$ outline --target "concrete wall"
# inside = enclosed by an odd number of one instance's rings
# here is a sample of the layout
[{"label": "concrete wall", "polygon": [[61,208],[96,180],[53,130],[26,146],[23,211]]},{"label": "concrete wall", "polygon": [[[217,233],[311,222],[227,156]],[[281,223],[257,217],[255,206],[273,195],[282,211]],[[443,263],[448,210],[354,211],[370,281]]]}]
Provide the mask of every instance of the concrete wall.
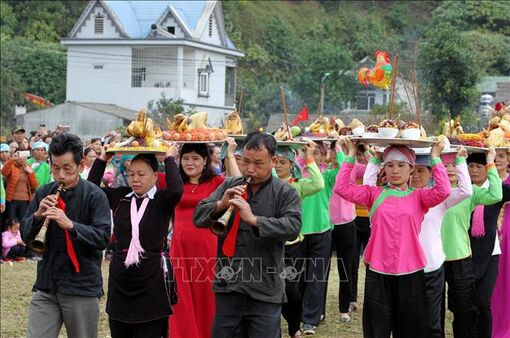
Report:
[{"label": "concrete wall", "polygon": [[50,130],[54,130],[57,125],[69,125],[71,128],[70,132],[76,134],[85,140],[95,137],[101,137],[105,132],[123,125],[123,119],[112,115],[92,110],[88,108],[67,103],[51,108],[37,111],[17,116],[17,121],[28,131],[36,130],[42,122]]}]

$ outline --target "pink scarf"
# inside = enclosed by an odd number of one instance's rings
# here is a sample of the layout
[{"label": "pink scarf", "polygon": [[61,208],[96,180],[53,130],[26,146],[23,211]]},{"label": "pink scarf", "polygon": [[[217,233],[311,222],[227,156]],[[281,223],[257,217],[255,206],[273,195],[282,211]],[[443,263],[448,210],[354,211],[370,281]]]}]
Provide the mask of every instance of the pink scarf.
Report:
[{"label": "pink scarf", "polygon": [[482,237],[485,235],[484,220],[484,206],[482,205],[477,205],[474,210],[472,219],[471,234],[474,237]]},{"label": "pink scarf", "polygon": [[132,198],[130,210],[132,230],[131,233],[132,236],[127,254],[126,259],[124,263],[126,267],[136,264],[137,265],[142,257],[144,250],[141,245],[139,238],[139,224],[145,212],[149,199],[148,197],[145,197],[143,201],[139,210],[137,210],[136,198],[134,195]]}]

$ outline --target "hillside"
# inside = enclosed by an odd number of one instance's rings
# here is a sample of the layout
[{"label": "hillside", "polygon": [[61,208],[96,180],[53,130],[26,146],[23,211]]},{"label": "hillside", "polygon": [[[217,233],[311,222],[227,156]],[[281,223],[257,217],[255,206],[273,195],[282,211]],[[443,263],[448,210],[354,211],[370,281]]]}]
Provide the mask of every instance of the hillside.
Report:
[{"label": "hillside", "polygon": [[[281,112],[279,89],[281,85],[286,89],[288,110],[294,113],[305,103],[313,110],[317,107],[321,80],[325,73],[330,73],[326,83],[325,112],[338,115],[347,100],[353,102],[360,87],[356,82],[357,62],[381,49],[400,56],[399,73],[406,77],[410,70],[417,69],[424,106],[440,118],[450,114],[471,114],[478,94],[475,85],[482,75],[509,75],[510,68],[510,2],[494,1],[267,1],[222,1],[227,29],[237,48],[246,52],[246,57],[239,61],[238,76],[238,92],[244,86],[245,96],[243,115],[252,127],[264,126],[270,114]],[[0,1],[1,82],[0,97],[3,129],[13,122],[14,104],[24,101],[20,94],[26,91],[38,94],[57,104],[65,99],[66,50],[58,42],[60,37],[66,36],[89,1],[18,1]]]}]

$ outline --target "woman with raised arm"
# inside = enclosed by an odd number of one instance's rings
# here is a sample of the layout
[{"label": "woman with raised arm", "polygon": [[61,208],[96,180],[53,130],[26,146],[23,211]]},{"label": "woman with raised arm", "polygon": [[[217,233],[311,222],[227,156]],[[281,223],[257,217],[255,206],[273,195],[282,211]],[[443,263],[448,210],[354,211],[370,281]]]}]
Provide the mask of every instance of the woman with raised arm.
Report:
[{"label": "woman with raised arm", "polygon": [[439,155],[444,147],[444,141],[440,141],[433,146],[431,154],[432,172],[436,184],[433,188],[416,189],[409,187],[410,176],[415,164],[415,152],[406,146],[390,146],[385,149],[383,156],[384,170],[388,179],[388,186],[380,187],[352,184],[350,179],[357,147],[350,139],[344,139],[348,154],[338,176],[334,192],[350,202],[368,206],[370,213],[372,232],[363,258],[367,265],[365,287],[365,295],[363,314],[363,327],[364,337],[426,337],[426,304],[424,268],[426,264],[425,255],[419,241],[419,234],[423,218],[429,209],[443,202],[449,195],[451,191],[446,171],[440,160]]},{"label": "woman with raised arm", "polygon": [[[197,228],[192,221],[193,213],[199,202],[209,196],[224,181],[224,177],[217,174],[212,166],[208,145],[204,143],[192,143],[182,145],[179,158],[179,172],[184,184],[184,191],[180,201],[175,209],[170,255],[175,268],[175,276],[177,285],[178,303],[173,307],[174,312],[170,319],[169,333],[171,338],[184,338],[188,337],[205,338],[210,337],[211,330],[215,312],[215,302],[212,284],[214,277],[217,242],[216,236],[208,229]],[[241,176],[234,157],[234,153],[237,146],[234,140],[229,138],[227,142],[227,156],[225,160],[225,165],[232,176]]]},{"label": "woman with raised arm", "polygon": [[[172,312],[170,300],[165,282],[165,278],[163,250],[167,235],[170,218],[183,192],[183,186],[176,162],[177,151],[175,146],[170,146],[166,154],[165,166],[167,189],[157,191],[156,184],[158,173],[158,162],[154,154],[139,154],[134,157],[127,172],[129,187],[103,188],[113,212],[114,232],[116,239],[114,252],[110,267],[106,311],[109,316],[110,329],[112,338],[123,337],[166,337],[168,332],[168,318]],[[103,154],[94,162],[87,179],[99,186],[108,160],[113,155]]]}]

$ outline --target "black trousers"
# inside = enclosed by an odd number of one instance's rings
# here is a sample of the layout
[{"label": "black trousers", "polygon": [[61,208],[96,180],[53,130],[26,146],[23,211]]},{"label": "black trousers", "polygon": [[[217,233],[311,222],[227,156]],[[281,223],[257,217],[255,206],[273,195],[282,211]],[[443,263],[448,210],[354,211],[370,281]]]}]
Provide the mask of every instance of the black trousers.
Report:
[{"label": "black trousers", "polygon": [[11,247],[7,254],[6,258],[13,259],[17,258],[18,257],[24,257],[26,254],[27,247],[22,245],[16,245],[12,247]]},{"label": "black trousers", "polygon": [[6,215],[7,219],[16,218],[21,222],[28,207],[29,203],[29,201],[12,200],[12,201],[6,203]]},{"label": "black trousers", "polygon": [[325,296],[327,289],[327,274],[331,252],[331,230],[318,234],[309,234],[304,236],[304,252],[306,271],[304,278],[303,305],[302,322],[306,324],[317,326],[318,325],[325,306]]},{"label": "black trousers", "polygon": [[479,338],[491,338],[492,334],[492,323],[491,300],[492,295],[495,285],[498,272],[499,255],[493,255],[490,260],[484,273],[480,279],[475,281],[476,295],[476,303],[479,313],[478,327],[477,328]]},{"label": "black trousers", "polygon": [[355,250],[356,238],[356,227],[354,222],[340,225],[335,225],[332,234],[332,246],[337,254],[337,267],[339,278],[339,293],[338,297],[339,303],[339,309],[340,313],[348,313],[352,292],[352,288],[354,287],[352,274],[353,266],[353,261],[357,254]]},{"label": "black trousers", "polygon": [[455,338],[473,338],[477,337],[478,312],[476,302],[476,294],[472,259],[470,257],[464,259],[445,262],[444,266],[445,270],[445,279],[448,284],[448,308],[453,314],[453,320],[452,325]]},{"label": "black trousers", "polygon": [[370,236],[370,222],[369,217],[358,217],[354,220],[356,227],[356,240],[355,244],[352,271],[351,296],[350,302],[357,302],[358,286],[358,276],[360,260],[360,256],[362,256],[365,249],[368,243]]},{"label": "black trousers", "polygon": [[233,292],[231,293],[215,293],[216,307],[216,312],[213,324],[211,338],[225,338],[238,337],[241,332],[243,338],[265,337],[270,338],[280,338],[281,334],[280,323],[282,304],[271,303],[260,301],[243,294]]},{"label": "black trousers", "polygon": [[444,313],[442,309],[443,303],[443,298],[445,282],[444,273],[444,268],[442,265],[440,269],[425,274],[425,287],[427,304],[426,302],[427,318],[427,337],[433,337],[440,338],[444,337],[442,321],[442,317]]},{"label": "black trousers", "polygon": [[166,338],[168,335],[168,316],[163,318],[151,321],[139,323],[128,323],[116,320],[109,318],[109,323],[111,335],[112,338]]},{"label": "black trousers", "polygon": [[394,338],[415,338],[426,337],[426,325],[424,319],[426,316],[426,307],[425,278],[423,270],[410,274],[396,276],[378,273],[366,268],[365,294],[363,312],[363,333],[365,338],[388,338],[391,336]]},{"label": "black trousers", "polygon": [[303,256],[303,242],[298,242],[296,244],[285,246],[285,256],[284,260],[285,264],[285,291],[287,298],[287,303],[282,304],[282,314],[288,325],[289,335],[293,336],[300,328],[302,314],[303,300],[303,278],[305,267]]}]

